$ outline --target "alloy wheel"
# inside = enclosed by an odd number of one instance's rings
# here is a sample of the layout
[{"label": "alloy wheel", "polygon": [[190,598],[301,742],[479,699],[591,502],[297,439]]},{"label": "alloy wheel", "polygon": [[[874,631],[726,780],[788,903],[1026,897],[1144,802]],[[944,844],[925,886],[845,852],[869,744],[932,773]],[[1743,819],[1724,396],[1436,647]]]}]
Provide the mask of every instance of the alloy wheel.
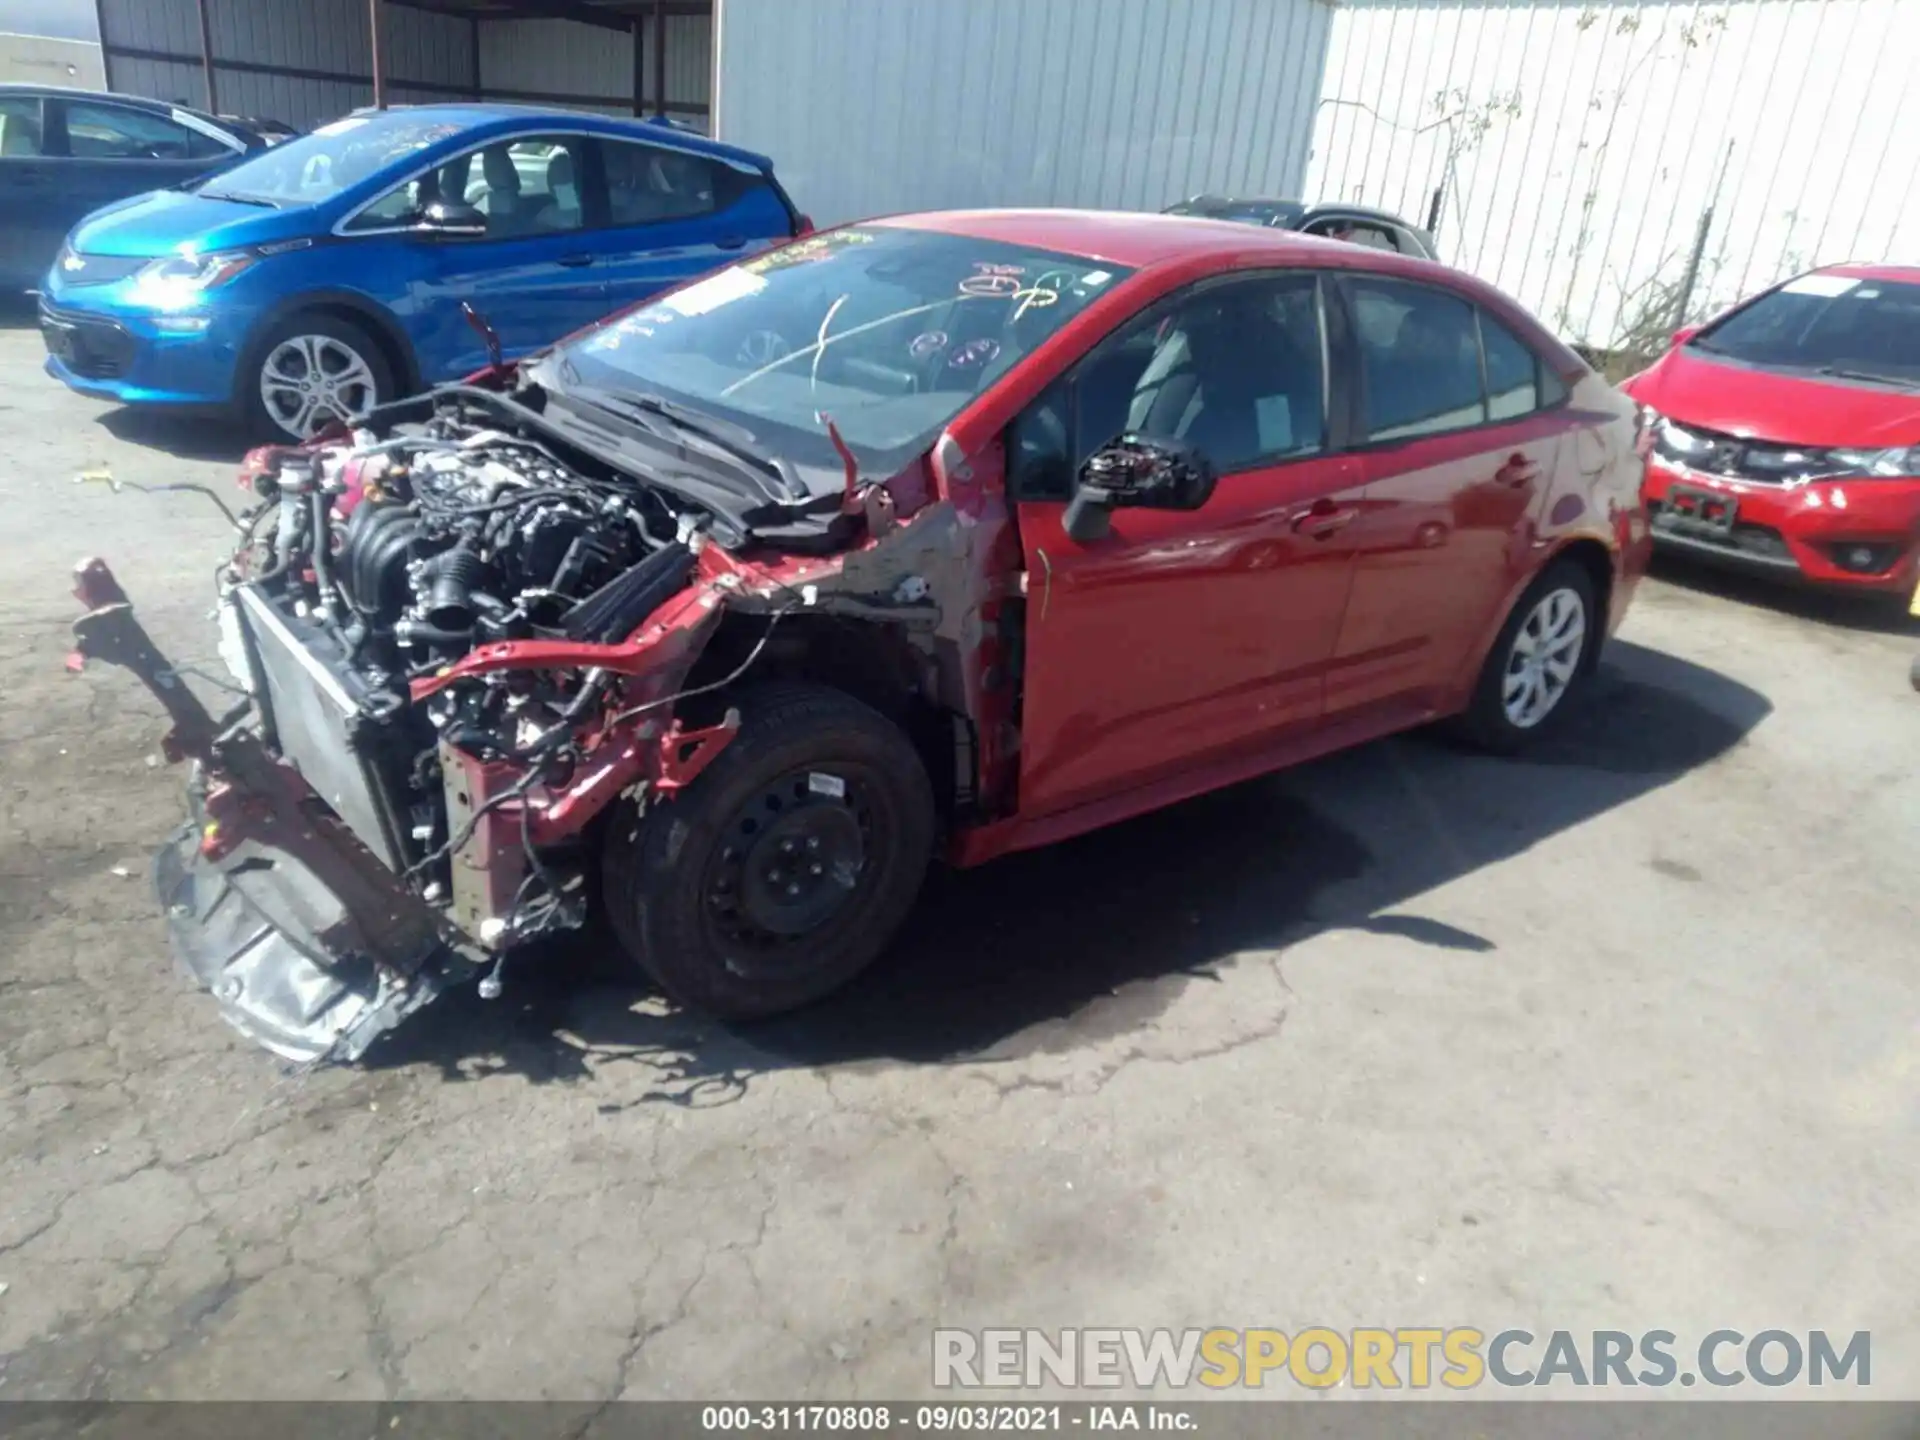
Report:
[{"label": "alloy wheel", "polygon": [[1587,610],[1581,597],[1573,588],[1563,587],[1548,592],[1533,606],[1514,636],[1503,677],[1501,697],[1507,719],[1519,729],[1530,729],[1540,724],[1562,700],[1574,678],[1584,649]]},{"label": "alloy wheel", "polygon": [[334,336],[306,334],[287,337],[272,348],[261,367],[260,394],[269,418],[283,431],[300,439],[310,438],[331,421],[353,422],[379,402],[378,385],[369,362],[352,347]]}]

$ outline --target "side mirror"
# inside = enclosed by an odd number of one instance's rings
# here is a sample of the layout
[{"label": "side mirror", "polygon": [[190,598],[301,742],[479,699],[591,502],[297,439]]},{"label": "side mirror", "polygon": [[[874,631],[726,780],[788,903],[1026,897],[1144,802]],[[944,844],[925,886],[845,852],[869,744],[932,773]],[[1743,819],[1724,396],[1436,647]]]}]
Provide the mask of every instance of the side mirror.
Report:
[{"label": "side mirror", "polygon": [[468,238],[484,236],[487,232],[487,218],[475,207],[466,203],[437,200],[428,204],[420,214],[413,227],[416,232],[434,236]]},{"label": "side mirror", "polygon": [[1702,326],[1696,325],[1688,325],[1675,330],[1671,337],[1671,345],[1676,348],[1685,344],[1697,334]]},{"label": "side mirror", "polygon": [[1077,487],[1062,520],[1067,534],[1078,542],[1102,538],[1109,532],[1111,510],[1121,507],[1192,511],[1204,505],[1214,491],[1217,475],[1211,462],[1201,450],[1179,441],[1155,439],[1129,431],[1093,453],[1080,468]]}]

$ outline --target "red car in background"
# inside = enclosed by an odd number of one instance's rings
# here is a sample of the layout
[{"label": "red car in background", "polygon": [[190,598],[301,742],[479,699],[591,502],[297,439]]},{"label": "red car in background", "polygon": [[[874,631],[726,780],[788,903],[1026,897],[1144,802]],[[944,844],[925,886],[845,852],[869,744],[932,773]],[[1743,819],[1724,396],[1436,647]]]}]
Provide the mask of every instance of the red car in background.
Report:
[{"label": "red car in background", "polygon": [[1651,443],[1644,490],[1656,544],[1757,570],[1834,586],[1907,595],[1920,583],[1920,267],[1849,264],[1801,275],[1755,297],[1702,327],[1680,331],[1664,357],[1623,386],[1640,405]]}]

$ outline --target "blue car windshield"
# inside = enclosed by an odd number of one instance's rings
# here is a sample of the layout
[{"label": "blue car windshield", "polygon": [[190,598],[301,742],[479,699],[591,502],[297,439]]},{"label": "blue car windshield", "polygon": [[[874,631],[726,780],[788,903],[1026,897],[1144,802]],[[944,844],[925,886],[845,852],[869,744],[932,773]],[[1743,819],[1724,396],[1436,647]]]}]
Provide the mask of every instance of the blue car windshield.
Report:
[{"label": "blue car windshield", "polygon": [[201,187],[200,193],[212,199],[224,197],[279,206],[297,206],[322,202],[404,160],[407,156],[462,130],[462,124],[418,112],[397,111],[345,117],[219,172]]},{"label": "blue car windshield", "polygon": [[829,231],[724,269],[568,343],[534,373],[537,381],[625,396],[664,398],[736,423],[801,467],[841,468],[824,423],[829,419],[865,467],[892,474],[927,446],[953,417],[1129,271],[1109,263],[972,237],[886,225]]}]

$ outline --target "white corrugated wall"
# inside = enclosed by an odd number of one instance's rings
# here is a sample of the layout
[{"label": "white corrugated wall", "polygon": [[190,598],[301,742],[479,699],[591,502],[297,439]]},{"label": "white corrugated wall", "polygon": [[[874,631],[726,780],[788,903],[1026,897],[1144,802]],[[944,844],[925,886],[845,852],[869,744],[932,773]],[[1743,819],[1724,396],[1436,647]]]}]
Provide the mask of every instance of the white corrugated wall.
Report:
[{"label": "white corrugated wall", "polygon": [[1157,209],[1199,191],[1293,194],[1300,182],[1331,12],[1321,0],[777,0],[719,0],[719,137],[772,154],[796,203],[824,223],[889,211],[975,205],[1077,205]]},{"label": "white corrugated wall", "polygon": [[1696,318],[1804,267],[1848,258],[1920,260],[1920,0],[1347,0],[1334,19],[1307,180],[1309,193],[1355,199],[1425,217],[1433,190],[1444,185],[1439,231],[1446,259],[1505,288],[1570,338],[1603,347],[1646,336],[1682,279],[1704,210],[1714,210],[1689,317]]}]

